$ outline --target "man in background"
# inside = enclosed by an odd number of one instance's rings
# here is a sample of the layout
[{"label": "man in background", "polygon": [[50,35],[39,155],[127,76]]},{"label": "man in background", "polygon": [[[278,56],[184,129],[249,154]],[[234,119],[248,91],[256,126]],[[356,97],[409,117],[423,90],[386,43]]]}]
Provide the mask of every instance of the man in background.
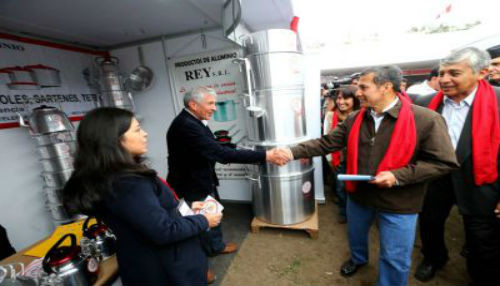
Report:
[{"label": "man in background", "polygon": [[491,58],[491,59],[489,67],[489,81],[491,85],[495,86],[500,87],[500,45],[498,45],[487,49],[487,51]]},{"label": "man in background", "polygon": [[414,95],[423,96],[427,96],[436,93],[439,89],[438,75],[439,67],[434,67],[430,72],[427,78],[427,79],[420,83],[411,85],[407,90],[406,93]]},{"label": "man in background", "polygon": [[488,74],[490,58],[486,52],[475,48],[466,48],[453,52],[440,62],[439,80],[441,91],[434,95],[420,98],[415,103],[432,109],[442,114],[447,124],[447,131],[450,136],[460,168],[430,183],[426,195],[420,218],[420,233],[424,258],[418,267],[414,277],[421,281],[427,281],[433,278],[437,270],[444,266],[449,258],[444,239],[445,222],[453,205],[456,203],[463,220],[465,229],[467,269],[475,285],[489,285],[498,284],[498,274],[500,270],[500,194],[498,175],[498,151],[500,144],[500,122],[499,117],[500,89],[494,88],[484,79]]}]

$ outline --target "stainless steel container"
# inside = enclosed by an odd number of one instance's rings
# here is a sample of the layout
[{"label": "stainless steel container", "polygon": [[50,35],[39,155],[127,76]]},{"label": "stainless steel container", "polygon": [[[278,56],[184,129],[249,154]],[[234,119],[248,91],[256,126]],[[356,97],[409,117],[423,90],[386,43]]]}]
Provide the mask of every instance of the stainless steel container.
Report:
[{"label": "stainless steel container", "polygon": [[[45,106],[41,106],[34,109],[32,113],[29,117],[29,124],[25,123],[21,115],[19,115],[19,121],[21,125],[30,129],[30,132],[37,145],[37,150],[41,159],[39,161],[42,167],[42,171],[41,176],[44,182],[44,190],[47,201],[47,207],[52,217],[54,223],[58,225],[72,222],[79,217],[72,217],[68,215],[62,206],[62,199],[59,193],[71,175],[73,170],[73,154],[76,148],[74,128],[65,113],[55,107]],[[36,66],[32,68],[42,70],[42,68]]]},{"label": "stainless steel container", "polygon": [[100,82],[99,80],[100,92],[100,104],[103,106],[110,106],[134,111],[135,107],[131,93],[125,89],[119,69],[119,60],[115,57],[97,57],[95,62],[99,68],[99,74]]},{"label": "stainless steel container", "polygon": [[[235,60],[244,66],[246,79],[243,104],[246,108],[245,120],[247,125],[248,135],[248,143],[253,150],[267,150],[277,147],[289,147],[307,140],[307,135],[304,104],[304,89],[303,60],[296,34],[289,30],[268,30],[246,35],[243,41],[245,53],[245,58]],[[252,191],[254,213],[257,218],[272,224],[286,225],[299,223],[308,219],[315,212],[314,181],[314,169],[310,159],[293,160],[283,168],[271,164],[255,165],[248,165],[247,172]]]},{"label": "stainless steel container", "polygon": [[64,158],[73,156],[76,146],[75,142],[60,142],[55,144],[49,145],[39,146],[38,148],[38,152],[41,158],[45,159]]},{"label": "stainless steel container", "polygon": [[66,182],[71,176],[73,170],[71,168],[70,170],[66,170],[58,172],[42,172],[41,176],[42,176],[44,182],[46,187],[55,188],[63,188]]}]

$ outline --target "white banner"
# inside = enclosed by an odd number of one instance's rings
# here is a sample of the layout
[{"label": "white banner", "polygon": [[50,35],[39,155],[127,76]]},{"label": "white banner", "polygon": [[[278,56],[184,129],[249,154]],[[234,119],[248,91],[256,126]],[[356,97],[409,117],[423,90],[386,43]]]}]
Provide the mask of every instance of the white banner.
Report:
[{"label": "white banner", "polygon": [[[242,88],[243,75],[238,64],[232,62],[233,60],[241,56],[239,49],[227,49],[188,56],[170,59],[168,63],[169,69],[173,76],[177,102],[179,106],[183,107],[183,97],[186,91],[189,91],[199,86],[206,86],[214,89],[218,95],[216,104],[217,110],[214,114],[208,125],[218,139],[237,146],[240,143],[246,138],[246,129],[243,114],[244,109],[243,105]],[[240,179],[245,178],[246,174],[244,165],[240,164],[216,164],[216,171],[219,179]],[[227,137],[219,136],[221,134],[227,134]]]},{"label": "white banner", "polygon": [[87,111],[96,107],[97,91],[89,86],[86,79],[86,74],[91,66],[94,58],[101,53],[75,48],[54,44],[43,44],[30,43],[8,39],[3,39],[0,34],[0,128],[6,128],[18,126],[16,122],[18,121],[17,112],[27,117],[33,108],[43,105],[53,106],[60,108],[74,121],[82,117]]}]

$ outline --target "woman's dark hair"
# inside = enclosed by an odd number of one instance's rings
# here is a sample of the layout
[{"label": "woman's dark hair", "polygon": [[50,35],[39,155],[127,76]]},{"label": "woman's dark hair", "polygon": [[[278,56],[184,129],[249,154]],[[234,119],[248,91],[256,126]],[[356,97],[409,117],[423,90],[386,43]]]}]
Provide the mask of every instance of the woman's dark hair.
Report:
[{"label": "woman's dark hair", "polygon": [[356,97],[357,87],[352,85],[347,85],[349,86],[341,86],[335,96],[334,100],[336,101],[341,94],[344,99],[351,98],[353,99],[353,111],[356,110],[360,109],[360,100]]},{"label": "woman's dark hair", "polygon": [[74,170],[71,177],[62,191],[63,203],[66,211],[72,214],[80,213],[94,215],[103,200],[112,194],[112,180],[118,176],[126,174],[156,177],[156,172],[142,163],[144,159],[140,157],[134,157],[122,146],[121,142],[123,135],[130,127],[134,114],[127,110],[109,107],[93,109],[85,115],[77,130],[77,147],[75,155]]}]

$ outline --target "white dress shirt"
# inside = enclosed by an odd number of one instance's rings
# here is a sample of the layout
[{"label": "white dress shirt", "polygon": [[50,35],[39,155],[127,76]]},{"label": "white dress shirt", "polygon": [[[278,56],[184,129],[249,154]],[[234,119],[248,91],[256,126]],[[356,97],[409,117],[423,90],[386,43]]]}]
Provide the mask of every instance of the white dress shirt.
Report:
[{"label": "white dress shirt", "polygon": [[375,127],[375,132],[377,132],[379,128],[381,123],[385,116],[385,112],[386,112],[392,108],[399,102],[399,98],[397,97],[396,97],[393,102],[392,102],[385,108],[381,114],[377,114],[372,108],[370,111],[370,113],[373,119],[374,119]]},{"label": "white dress shirt", "polygon": [[458,103],[453,100],[447,96],[444,97],[444,104],[442,114],[447,124],[448,128],[448,132],[450,136],[455,151],[467,116],[474,99],[477,89],[477,85],[476,88],[463,100]]},{"label": "white dress shirt", "polygon": [[[194,117],[199,120],[199,118],[190,111],[189,109],[185,108],[184,109]],[[208,121],[206,120],[200,120],[206,127],[208,125]]]},{"label": "white dress shirt", "polygon": [[425,96],[433,94],[438,92],[431,87],[430,87],[427,80],[424,81],[418,84],[411,85],[406,91],[406,93],[411,94],[416,94],[421,96]]}]

